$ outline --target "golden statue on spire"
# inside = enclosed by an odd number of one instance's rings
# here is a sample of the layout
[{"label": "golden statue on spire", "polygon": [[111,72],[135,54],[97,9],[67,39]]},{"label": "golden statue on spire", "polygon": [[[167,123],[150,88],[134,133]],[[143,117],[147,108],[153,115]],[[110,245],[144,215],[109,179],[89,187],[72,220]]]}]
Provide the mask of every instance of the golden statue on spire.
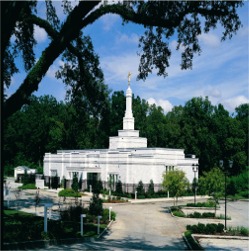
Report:
[{"label": "golden statue on spire", "polygon": [[132,75],[130,71],[128,74],[128,86],[130,86],[131,75]]}]

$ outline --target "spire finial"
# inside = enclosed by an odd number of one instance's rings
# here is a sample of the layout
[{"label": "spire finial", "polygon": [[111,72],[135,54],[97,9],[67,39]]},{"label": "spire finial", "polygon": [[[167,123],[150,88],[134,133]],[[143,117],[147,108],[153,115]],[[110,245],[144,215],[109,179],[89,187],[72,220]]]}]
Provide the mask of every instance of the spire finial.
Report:
[{"label": "spire finial", "polygon": [[128,74],[128,86],[130,86],[131,75],[132,75],[130,71]]}]

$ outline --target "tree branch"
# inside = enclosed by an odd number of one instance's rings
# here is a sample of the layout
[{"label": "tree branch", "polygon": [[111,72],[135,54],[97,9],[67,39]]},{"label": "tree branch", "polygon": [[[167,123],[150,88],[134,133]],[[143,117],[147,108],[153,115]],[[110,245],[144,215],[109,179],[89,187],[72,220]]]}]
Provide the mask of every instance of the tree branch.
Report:
[{"label": "tree branch", "polygon": [[7,118],[22,107],[22,105],[28,102],[29,97],[32,93],[38,89],[38,86],[41,80],[45,75],[47,71],[54,61],[65,49],[69,45],[72,40],[76,38],[80,31],[81,30],[80,23],[83,17],[87,15],[99,2],[93,1],[89,1],[85,2],[80,2],[69,15],[66,21],[62,27],[59,33],[57,38],[51,42],[49,46],[43,51],[42,55],[38,61],[33,67],[28,74],[24,81],[15,93],[6,100],[3,106],[3,118]]}]

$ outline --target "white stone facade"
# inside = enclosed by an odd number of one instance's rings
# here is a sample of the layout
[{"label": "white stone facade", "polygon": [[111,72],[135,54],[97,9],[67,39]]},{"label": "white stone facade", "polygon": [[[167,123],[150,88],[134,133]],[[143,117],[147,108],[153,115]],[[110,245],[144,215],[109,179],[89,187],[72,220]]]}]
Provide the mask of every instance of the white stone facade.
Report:
[{"label": "white stone facade", "polygon": [[[155,186],[155,190],[161,189],[162,179],[164,173],[173,169],[178,169],[184,171],[188,180],[192,182],[194,177],[194,173],[192,169],[192,164],[198,164],[198,160],[193,154],[190,158],[186,158],[183,149],[153,148],[147,148],[147,139],[139,136],[139,131],[134,130],[134,119],[132,113],[132,92],[129,85],[126,94],[126,111],[123,120],[123,130],[118,130],[118,136],[109,138],[109,149],[61,150],[56,154],[46,153],[44,159],[44,176],[57,176],[71,181],[75,172],[83,182],[83,188],[87,188],[88,184],[88,174],[91,173],[97,174],[98,178],[107,186],[107,182],[111,177],[122,182],[123,186],[123,191],[128,192],[133,192],[140,179],[146,187],[152,179]],[[198,177],[198,171],[195,176]]]}]

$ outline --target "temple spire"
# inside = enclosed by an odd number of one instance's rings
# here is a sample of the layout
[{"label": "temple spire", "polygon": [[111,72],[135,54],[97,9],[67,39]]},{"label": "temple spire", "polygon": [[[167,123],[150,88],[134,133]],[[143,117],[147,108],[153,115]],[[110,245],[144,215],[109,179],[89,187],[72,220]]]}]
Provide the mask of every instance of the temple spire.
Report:
[{"label": "temple spire", "polygon": [[129,71],[128,76],[128,88],[130,85],[131,75],[132,75]]},{"label": "temple spire", "polygon": [[125,115],[123,119],[123,129],[126,130],[134,130],[134,119],[132,111],[132,91],[130,87],[130,84],[131,74],[129,71],[128,76],[128,87],[126,91],[126,108]]}]

